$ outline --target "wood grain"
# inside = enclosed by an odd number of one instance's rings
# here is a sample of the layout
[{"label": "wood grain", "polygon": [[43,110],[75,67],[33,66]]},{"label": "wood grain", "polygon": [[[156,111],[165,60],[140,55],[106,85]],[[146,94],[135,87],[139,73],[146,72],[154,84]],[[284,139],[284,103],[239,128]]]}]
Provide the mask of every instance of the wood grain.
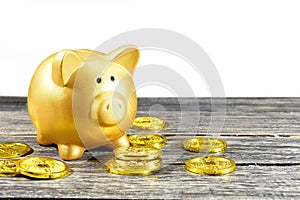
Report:
[{"label": "wood grain", "polygon": [[[87,151],[80,160],[66,162],[70,165],[71,171],[67,177],[54,180],[34,180],[22,176],[14,177],[0,177],[0,198],[23,198],[27,197],[40,198],[173,198],[220,198],[224,199],[235,198],[300,198],[300,98],[243,98],[213,99],[214,106],[210,98],[193,99],[189,98],[176,99],[172,98],[140,98],[138,111],[137,115],[154,115],[166,119],[168,126],[159,132],[167,137],[168,144],[162,148],[164,165],[161,170],[154,174],[147,176],[124,176],[111,174],[105,170],[105,163],[112,158],[111,150],[100,148]],[[209,136],[224,139],[228,144],[228,149],[220,155],[236,160],[237,168],[231,175],[217,176],[196,175],[185,170],[184,163],[186,159],[200,155],[208,155],[204,153],[196,153],[185,151],[182,147],[182,140],[198,136]],[[47,156],[59,159],[55,146],[46,147],[38,145],[35,141],[36,132],[28,116],[25,98],[0,97],[0,141],[16,141],[28,143],[35,151],[30,155]],[[212,116],[215,117],[216,124],[220,125],[224,118],[224,126],[209,129]],[[144,132],[130,129],[127,134],[138,134]],[[197,102],[199,110],[192,109]],[[225,103],[225,113],[222,111]]]}]

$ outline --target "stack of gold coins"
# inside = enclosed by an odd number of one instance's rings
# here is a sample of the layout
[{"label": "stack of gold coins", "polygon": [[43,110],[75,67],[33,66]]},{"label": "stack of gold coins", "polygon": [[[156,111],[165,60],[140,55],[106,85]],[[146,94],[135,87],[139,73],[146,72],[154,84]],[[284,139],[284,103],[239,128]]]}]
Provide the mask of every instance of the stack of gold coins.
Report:
[{"label": "stack of gold coins", "polygon": [[20,173],[23,175],[34,178],[49,179],[60,178],[68,174],[69,170],[69,169],[68,165],[64,162],[53,158],[46,157],[42,157],[34,156],[35,157],[30,157],[21,159],[17,164]]},{"label": "stack of gold coins", "polygon": [[[187,170],[191,172],[200,174],[217,175],[221,175],[226,174],[231,172],[235,170],[236,165],[234,161],[230,159],[219,156],[199,156],[186,160],[185,164]],[[224,151],[227,147],[227,143],[223,140],[214,138],[210,138],[198,137],[199,138],[194,138],[183,141],[183,145],[184,149],[189,151],[203,153],[219,153]]]},{"label": "stack of gold coins", "polygon": [[30,153],[32,150],[29,145],[25,144],[26,143],[14,142],[1,142],[0,145],[0,176],[15,176],[20,174],[17,164],[19,160],[14,158],[17,158]]},{"label": "stack of gold coins", "polygon": [[134,135],[129,135],[128,137],[129,143],[130,141],[131,146],[140,146],[149,147],[160,148],[165,145],[166,145],[167,141],[165,136],[156,134],[138,134]]},{"label": "stack of gold coins", "polygon": [[161,150],[156,148],[148,147],[136,147],[130,146],[132,147],[122,147],[118,148],[113,151],[114,155],[114,158],[106,163],[106,166],[109,172],[116,174],[129,175],[147,175],[157,171],[161,168],[162,164],[161,154]]},{"label": "stack of gold coins", "polygon": [[15,176],[21,174],[33,178],[50,179],[63,177],[68,173],[69,169],[68,165],[62,161],[51,158],[45,157],[38,157],[38,156],[19,159],[11,159],[23,156],[29,154],[32,150],[29,145],[24,143],[14,142],[5,142],[0,144],[0,176]]},{"label": "stack of gold coins", "polygon": [[166,123],[165,120],[155,117],[146,116],[142,116],[140,117],[136,117],[133,123],[132,127],[133,129],[152,130],[156,130],[156,131],[160,130],[165,127]]}]

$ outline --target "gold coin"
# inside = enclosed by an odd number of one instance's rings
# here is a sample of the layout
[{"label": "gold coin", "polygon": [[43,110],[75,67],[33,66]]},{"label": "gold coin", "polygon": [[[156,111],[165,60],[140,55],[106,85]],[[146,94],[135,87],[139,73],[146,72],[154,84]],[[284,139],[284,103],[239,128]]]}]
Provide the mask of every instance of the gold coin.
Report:
[{"label": "gold coin", "polygon": [[161,135],[151,134],[139,134],[137,135],[129,135],[128,137],[129,141],[132,146],[145,146],[159,148],[165,145],[166,144],[166,140],[165,136]]},{"label": "gold coin", "polygon": [[227,147],[227,143],[223,140],[214,138],[210,138],[198,137],[200,138],[196,138],[185,140],[183,143],[183,145],[186,150],[196,152],[203,152],[218,153],[224,151]]},{"label": "gold coin", "polygon": [[19,171],[17,167],[18,160],[0,160],[0,176],[15,176],[19,174]]},{"label": "gold coin", "polygon": [[148,167],[152,169],[155,169],[160,163],[161,165],[161,158],[159,158],[152,160],[128,160],[116,159],[117,158],[113,159],[118,165],[119,167],[123,167],[126,168],[126,167],[130,169],[137,168],[143,168]]},{"label": "gold coin", "polygon": [[153,130],[161,130],[166,125],[165,120],[155,117],[146,116],[142,116],[140,117],[136,117],[133,123],[132,128],[136,129]]},{"label": "gold coin", "polygon": [[30,152],[31,150],[30,146],[24,143],[14,142],[2,142],[4,143],[0,143],[0,158],[3,159],[10,158],[14,158],[22,156]]},{"label": "gold coin", "polygon": [[219,175],[226,174],[231,172],[235,170],[236,165],[234,161],[228,158],[226,158],[218,156],[204,156],[202,157],[196,157],[189,159],[185,162],[186,166],[186,169],[192,172],[200,174]]},{"label": "gold coin", "polygon": [[113,159],[109,161],[108,161],[106,165],[107,170],[111,173],[123,175],[147,175],[157,171],[161,168],[162,164],[162,163],[161,159],[157,159],[149,161],[124,161],[117,159]]},{"label": "gold coin", "polygon": [[120,147],[116,149],[113,151],[116,158],[124,160],[152,160],[157,158],[161,156],[161,154],[162,154],[160,149],[149,147],[136,147],[130,146],[132,147]]},{"label": "gold coin", "polygon": [[26,157],[28,158],[21,159],[18,163],[19,170],[21,174],[31,177],[36,178],[48,179],[51,178],[60,178],[64,176],[68,173],[69,169],[68,165],[64,162],[56,159],[45,157]]}]

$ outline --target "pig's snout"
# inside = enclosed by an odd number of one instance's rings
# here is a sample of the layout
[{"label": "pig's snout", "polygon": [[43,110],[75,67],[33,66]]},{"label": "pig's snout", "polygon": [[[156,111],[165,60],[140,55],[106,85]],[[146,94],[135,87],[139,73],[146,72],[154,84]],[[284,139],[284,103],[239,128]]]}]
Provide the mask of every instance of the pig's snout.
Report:
[{"label": "pig's snout", "polygon": [[95,100],[95,104],[96,104],[95,110],[97,117],[98,122],[102,125],[107,126],[115,125],[116,124],[122,121],[126,114],[126,104],[124,99],[120,94],[111,92],[106,92],[99,95],[97,96]]},{"label": "pig's snout", "polygon": [[101,121],[106,124],[114,124],[119,122],[124,118],[125,114],[125,104],[123,100],[114,98],[115,99],[112,99],[106,100],[101,103],[99,112]]}]

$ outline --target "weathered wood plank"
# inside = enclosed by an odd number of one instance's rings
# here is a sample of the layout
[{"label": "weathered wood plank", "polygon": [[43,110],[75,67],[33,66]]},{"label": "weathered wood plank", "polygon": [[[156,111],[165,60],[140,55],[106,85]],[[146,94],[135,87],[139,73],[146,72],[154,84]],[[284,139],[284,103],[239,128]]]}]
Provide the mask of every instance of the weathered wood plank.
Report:
[{"label": "weathered wood plank", "polygon": [[[232,136],[228,137],[215,137],[225,140],[228,144],[227,150],[220,154],[216,154],[234,159],[237,164],[246,165],[244,164],[257,165],[300,165],[300,138],[280,137],[275,138],[269,137],[236,137]],[[171,164],[184,164],[185,160],[194,156],[215,155],[215,154],[200,153],[190,152],[183,149],[182,142],[186,139],[192,138],[197,136],[167,135],[168,144],[162,148],[164,163],[168,165]],[[35,141],[35,136],[29,136],[25,137],[21,136],[13,136],[7,137],[1,136],[0,141],[5,142],[11,142],[15,141],[20,142],[24,142],[30,145],[34,151],[31,155],[40,155],[58,158],[58,153],[55,145],[48,147],[38,145]],[[86,160],[97,159],[104,163],[111,159],[113,156],[111,149],[100,148],[96,148],[85,153],[82,160]]]},{"label": "weathered wood plank", "polygon": [[238,166],[232,174],[223,176],[213,176],[197,175],[186,171],[183,165],[170,165],[161,169],[158,173],[144,177],[134,176],[124,176],[111,174],[106,171],[102,163],[96,162],[77,161],[69,163],[72,171],[68,176],[62,179],[52,180],[33,180],[23,177],[1,178],[1,197],[12,197],[53,198],[57,197],[70,198],[206,198],[252,198],[299,198],[300,182],[300,175],[299,166],[257,166],[253,165],[243,166]]},{"label": "weathered wood plank", "polygon": [[[195,111],[195,105],[198,104],[199,110],[202,111],[211,111],[211,106],[213,103],[216,108],[221,108],[225,105],[230,109],[246,108],[250,109],[257,108],[264,111],[266,109],[282,110],[282,111],[291,109],[299,111],[300,109],[300,98],[294,97],[285,98],[283,97],[274,97],[270,98],[212,98],[214,99],[208,98],[138,98],[138,110],[142,111],[146,111],[150,110],[158,105],[164,107],[168,111]],[[24,107],[27,101],[26,97],[0,97],[0,110],[7,110],[12,111],[15,107],[17,111],[19,107]]]},{"label": "weathered wood plank", "polygon": [[[66,178],[54,180],[35,180],[24,177],[0,177],[0,198],[26,197],[53,198],[57,197],[68,198],[76,197],[85,198],[234,198],[300,198],[300,98],[232,98],[226,99],[226,113],[222,113],[222,99],[214,99],[216,103],[212,110],[210,98],[201,98],[197,99],[199,111],[195,111],[193,104],[195,99],[187,98],[182,99],[170,98],[140,98],[138,115],[153,115],[166,119],[168,123],[167,127],[159,132],[167,136],[168,144],[162,148],[164,165],[162,169],[157,173],[146,177],[113,175],[106,171],[105,164],[112,156],[112,151],[104,148],[99,148],[87,151],[81,159],[74,161],[67,161],[72,171]],[[184,160],[199,155],[207,155],[185,151],[182,147],[182,141],[195,136],[210,136],[219,137],[228,142],[228,149],[221,155],[232,158],[237,164],[236,170],[229,175],[221,176],[214,176],[196,175],[186,171],[184,167]],[[47,147],[38,145],[35,141],[36,131],[33,126],[28,115],[25,98],[0,97],[0,141],[18,141],[28,143],[35,151],[30,155],[47,156],[59,159],[58,154],[55,146]],[[212,116],[216,116],[216,122],[221,123],[225,116],[225,122],[220,132],[209,132],[209,124]],[[130,129],[129,134],[144,132]]]},{"label": "weathered wood plank", "polygon": [[189,106],[191,112],[194,110],[193,104],[197,104],[195,103],[198,102],[198,106],[208,107],[213,103],[217,106],[221,106],[225,104],[231,106],[265,106],[267,107],[272,106],[277,108],[284,107],[298,107],[300,104],[299,98],[297,97],[291,98],[293,97],[286,98],[282,97],[260,98],[242,98],[237,98],[182,98],[139,98],[139,110],[149,110],[149,108],[155,104],[158,104],[176,111],[180,110],[180,104],[185,106]]},{"label": "weathered wood plank", "polygon": [[[287,111],[287,108],[274,108],[264,109],[260,107],[256,110],[250,106],[245,106],[240,112],[231,108],[232,107],[227,108],[227,112],[217,116],[212,115],[209,111],[164,111],[158,110],[160,107],[155,107],[147,111],[138,110],[137,116],[146,115],[150,115],[160,117],[167,120],[168,126],[160,132],[164,133],[172,132],[175,133],[183,133],[187,134],[192,133],[220,133],[224,135],[271,135],[275,136],[282,135],[298,135],[300,132],[300,112],[295,108],[291,107],[292,111]],[[0,130],[0,134],[14,133],[36,134],[35,130],[31,122],[27,112],[26,101],[21,99],[17,99],[17,103],[0,104],[0,117],[1,123]],[[212,127],[212,119],[215,126]]]}]

